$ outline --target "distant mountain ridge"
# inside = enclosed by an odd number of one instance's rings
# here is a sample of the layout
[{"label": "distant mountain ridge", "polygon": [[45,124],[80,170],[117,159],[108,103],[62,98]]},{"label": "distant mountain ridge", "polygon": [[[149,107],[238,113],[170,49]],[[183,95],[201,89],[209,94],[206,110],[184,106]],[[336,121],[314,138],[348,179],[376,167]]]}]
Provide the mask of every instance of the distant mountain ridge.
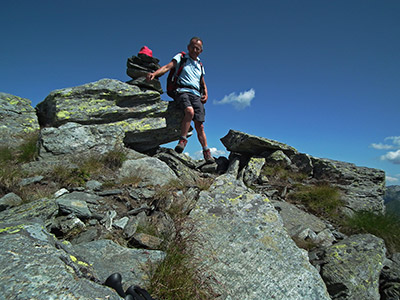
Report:
[{"label": "distant mountain ridge", "polygon": [[400,216],[400,185],[392,185],[386,187],[386,192],[384,196],[384,200],[387,211],[395,214],[399,216]]}]

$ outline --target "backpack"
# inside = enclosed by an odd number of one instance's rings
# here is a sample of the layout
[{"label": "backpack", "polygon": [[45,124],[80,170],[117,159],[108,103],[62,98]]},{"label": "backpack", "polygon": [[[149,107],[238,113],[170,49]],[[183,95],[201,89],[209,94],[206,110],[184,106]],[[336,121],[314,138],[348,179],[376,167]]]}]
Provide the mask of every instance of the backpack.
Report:
[{"label": "backpack", "polygon": [[[179,87],[178,80],[181,73],[183,69],[187,59],[185,56],[186,53],[183,51],[179,53],[181,54],[181,60],[177,66],[172,68],[169,73],[167,79],[167,95],[174,99],[176,95],[176,91]],[[203,73],[202,73],[200,80],[200,91],[201,95],[204,88],[202,84],[201,85]],[[200,63],[200,64],[203,69],[203,66],[201,62]]]}]

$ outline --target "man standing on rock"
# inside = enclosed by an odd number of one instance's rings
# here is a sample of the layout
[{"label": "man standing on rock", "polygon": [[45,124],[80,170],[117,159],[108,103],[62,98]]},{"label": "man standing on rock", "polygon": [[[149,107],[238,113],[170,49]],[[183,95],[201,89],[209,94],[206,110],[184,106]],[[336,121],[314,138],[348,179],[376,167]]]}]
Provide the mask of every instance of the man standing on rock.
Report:
[{"label": "man standing on rock", "polygon": [[184,111],[184,117],[181,124],[181,135],[178,144],[175,148],[175,152],[182,153],[187,143],[187,137],[191,122],[193,119],[199,142],[202,145],[204,158],[207,163],[213,163],[214,161],[207,143],[206,135],[204,130],[205,112],[204,105],[207,101],[208,97],[207,89],[204,78],[204,69],[198,56],[203,52],[203,43],[201,39],[197,37],[193,37],[187,47],[188,51],[184,56],[180,53],[174,56],[171,62],[163,66],[153,73],[147,73],[147,80],[152,80],[163,75],[172,69],[180,65],[181,59],[184,59],[184,65],[182,70],[179,75],[177,92],[174,98]]}]

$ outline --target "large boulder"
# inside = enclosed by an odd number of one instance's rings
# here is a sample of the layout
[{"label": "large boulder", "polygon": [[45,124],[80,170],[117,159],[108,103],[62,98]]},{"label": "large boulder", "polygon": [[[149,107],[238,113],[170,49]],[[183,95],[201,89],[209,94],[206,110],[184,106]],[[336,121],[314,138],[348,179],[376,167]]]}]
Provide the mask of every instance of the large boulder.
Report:
[{"label": "large boulder", "polygon": [[39,130],[39,123],[35,111],[31,105],[31,101],[27,99],[12,95],[0,92],[0,138],[2,145],[12,145],[20,143],[27,133],[34,132]]},{"label": "large boulder", "polygon": [[285,229],[278,213],[266,197],[252,192],[242,182],[231,175],[220,175],[209,190],[201,192],[196,208],[189,214],[197,230],[193,234],[198,244],[194,249],[194,259],[202,268],[204,278],[211,279],[210,286],[224,299],[280,299],[293,300],[330,299],[324,284],[317,270],[309,263],[306,251],[297,248]]},{"label": "large boulder", "polygon": [[379,290],[379,276],[384,264],[386,252],[386,248],[383,240],[370,234],[360,234],[351,236],[327,248],[325,255],[324,263],[322,266],[322,274],[332,299],[347,299],[351,300],[368,299],[380,299]]},{"label": "large boulder", "polygon": [[[51,127],[59,127],[64,124],[71,122],[86,126],[81,131],[96,132],[97,136],[103,134],[108,137],[112,132],[123,131],[123,143],[127,146],[138,151],[145,151],[155,148],[161,144],[170,142],[179,138],[180,126],[183,113],[177,106],[175,102],[164,101],[160,100],[160,93],[152,90],[143,90],[137,86],[110,79],[103,79],[96,82],[85,84],[81,86],[57,90],[50,93],[43,102],[39,103],[36,107],[40,125]],[[57,131],[62,129],[52,129],[52,136]],[[42,144],[46,145],[46,139],[43,135]],[[117,138],[115,142],[120,142],[121,138]]]},{"label": "large boulder", "polygon": [[115,149],[122,148],[124,145],[123,141],[125,136],[124,130],[119,126],[114,124],[84,125],[72,122],[59,126],[61,127],[46,127],[41,130],[40,139],[40,149],[39,154],[41,159],[50,158],[54,156],[67,155],[76,155],[93,152],[103,154]]},{"label": "large boulder", "polygon": [[119,171],[119,175],[121,179],[135,176],[141,179],[142,184],[145,184],[155,186],[162,186],[168,184],[170,181],[178,178],[169,166],[164,162],[156,158],[150,157],[143,158],[134,160],[129,160],[125,161]]}]

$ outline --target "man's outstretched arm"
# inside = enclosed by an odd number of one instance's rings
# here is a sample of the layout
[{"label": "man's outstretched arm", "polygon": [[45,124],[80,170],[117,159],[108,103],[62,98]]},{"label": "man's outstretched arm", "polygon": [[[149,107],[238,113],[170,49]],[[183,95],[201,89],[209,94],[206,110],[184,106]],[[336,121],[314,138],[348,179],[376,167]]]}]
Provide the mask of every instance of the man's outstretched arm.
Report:
[{"label": "man's outstretched arm", "polygon": [[156,78],[160,77],[166,73],[174,67],[175,67],[177,61],[173,60],[171,62],[163,66],[154,72],[152,73],[148,73],[146,77],[147,80],[150,81],[155,79]]}]

